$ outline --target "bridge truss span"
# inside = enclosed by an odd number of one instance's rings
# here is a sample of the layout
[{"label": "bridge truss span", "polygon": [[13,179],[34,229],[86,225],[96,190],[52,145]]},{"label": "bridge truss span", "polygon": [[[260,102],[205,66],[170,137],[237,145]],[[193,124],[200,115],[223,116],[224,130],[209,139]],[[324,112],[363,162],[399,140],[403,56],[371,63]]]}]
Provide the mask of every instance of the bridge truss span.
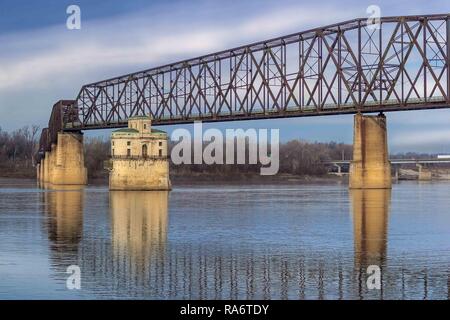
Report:
[{"label": "bridge truss span", "polygon": [[83,86],[72,106],[65,110],[70,114],[64,123],[64,130],[79,130],[125,126],[129,117],[146,114],[152,116],[155,124],[189,123],[196,120],[213,121],[240,120],[366,112],[394,111],[436,108],[444,108],[450,105],[450,79],[449,64],[450,14],[382,18],[377,26],[366,19],[358,19],[301,32],[147,70]]}]

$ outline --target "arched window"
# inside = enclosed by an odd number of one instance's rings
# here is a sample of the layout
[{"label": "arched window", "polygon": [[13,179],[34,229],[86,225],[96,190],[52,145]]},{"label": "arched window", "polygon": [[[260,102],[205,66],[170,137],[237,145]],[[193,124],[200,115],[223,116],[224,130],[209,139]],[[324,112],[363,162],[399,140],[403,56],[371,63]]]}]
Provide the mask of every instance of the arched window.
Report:
[{"label": "arched window", "polygon": [[146,144],[142,145],[142,155],[143,157],[147,157],[148,155],[148,148]]}]

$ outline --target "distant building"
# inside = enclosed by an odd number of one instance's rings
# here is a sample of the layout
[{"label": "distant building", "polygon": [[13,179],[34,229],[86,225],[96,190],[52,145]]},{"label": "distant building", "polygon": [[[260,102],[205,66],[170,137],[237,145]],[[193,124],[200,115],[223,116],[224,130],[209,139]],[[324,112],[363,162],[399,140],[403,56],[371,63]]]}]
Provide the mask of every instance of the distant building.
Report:
[{"label": "distant building", "polygon": [[450,155],[438,155],[437,158],[440,159],[450,159]]},{"label": "distant building", "polygon": [[168,148],[168,142],[167,134],[160,130],[152,129],[151,122],[151,118],[146,116],[138,116],[129,118],[128,128],[118,129],[111,134],[111,155],[110,190],[170,190],[169,168],[167,152]]}]

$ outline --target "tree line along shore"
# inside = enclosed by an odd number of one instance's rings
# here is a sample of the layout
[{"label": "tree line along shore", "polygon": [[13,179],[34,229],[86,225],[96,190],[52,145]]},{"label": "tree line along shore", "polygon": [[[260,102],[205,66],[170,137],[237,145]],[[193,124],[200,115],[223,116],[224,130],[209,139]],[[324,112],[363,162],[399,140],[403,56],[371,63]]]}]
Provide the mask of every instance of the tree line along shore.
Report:
[{"label": "tree line along shore", "polygon": [[[260,177],[260,164],[238,164],[182,164],[176,165],[170,160],[170,171],[171,179],[178,181],[203,180],[210,181],[213,176],[215,181],[222,180],[239,180],[244,179],[257,181],[258,179],[273,180],[281,179],[294,181],[299,180],[309,180],[329,178],[327,165],[323,162],[330,160],[335,160],[339,159],[348,160],[352,159],[352,145],[334,142],[311,142],[300,140],[293,140],[279,144],[279,170],[277,176],[267,177]],[[35,178],[36,174],[34,156],[38,147],[38,135],[40,131],[38,126],[26,126],[12,132],[0,131],[0,177],[15,178]],[[105,168],[105,163],[110,157],[110,140],[105,137],[85,137],[84,143],[85,155],[85,164],[87,168],[89,181],[96,181],[107,180],[108,172]],[[436,155],[412,153],[390,155],[396,158],[432,158]],[[169,152],[174,145],[172,141],[169,145]],[[248,159],[248,143],[247,141],[246,160]]]}]

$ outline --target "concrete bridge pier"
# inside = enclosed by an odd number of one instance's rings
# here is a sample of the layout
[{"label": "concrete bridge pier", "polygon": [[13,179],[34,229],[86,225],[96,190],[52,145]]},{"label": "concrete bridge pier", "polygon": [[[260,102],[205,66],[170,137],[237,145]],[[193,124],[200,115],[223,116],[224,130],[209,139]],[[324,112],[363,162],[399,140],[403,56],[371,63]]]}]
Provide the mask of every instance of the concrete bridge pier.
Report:
[{"label": "concrete bridge pier", "polygon": [[350,174],[349,187],[352,189],[390,189],[392,184],[391,171],[391,166],[388,157],[387,135],[386,122],[386,117],[382,114],[375,116],[364,116],[358,113],[354,117],[354,130],[353,153],[353,160],[350,166]]},{"label": "concrete bridge pier", "polygon": [[422,164],[417,163],[416,165],[418,168],[419,173],[418,176],[418,180],[423,181],[427,181],[432,179],[432,172]]},{"label": "concrete bridge pier", "polygon": [[87,184],[87,171],[84,165],[84,159],[83,136],[81,133],[67,133],[59,132],[57,138],[57,143],[51,145],[51,151],[46,151],[45,154],[37,168],[38,172],[37,177],[40,184],[67,185],[83,185]]},{"label": "concrete bridge pier", "polygon": [[41,165],[39,164],[37,164],[36,167],[36,178],[38,183],[40,183],[40,178],[41,180],[40,175]]},{"label": "concrete bridge pier", "polygon": [[87,184],[87,171],[84,164],[83,133],[75,133],[59,132],[57,138],[57,144],[52,147],[52,151],[50,155],[50,183],[58,185],[83,185]]},{"label": "concrete bridge pier", "polygon": [[342,176],[342,169],[341,165],[337,164],[335,164],[333,165],[337,168],[337,172],[336,175],[338,176]]},{"label": "concrete bridge pier", "polygon": [[41,159],[41,162],[39,164],[39,180],[38,178],[39,183],[43,183],[44,181],[44,159]]},{"label": "concrete bridge pier", "polygon": [[51,147],[51,151],[49,152],[48,163],[48,173],[49,171],[48,179],[47,183],[53,183],[54,177],[55,162],[56,144],[52,144]]},{"label": "concrete bridge pier", "polygon": [[50,152],[48,151],[45,152],[44,163],[44,173],[43,182],[45,183],[49,183],[50,181],[50,172],[49,168],[50,156]]}]

